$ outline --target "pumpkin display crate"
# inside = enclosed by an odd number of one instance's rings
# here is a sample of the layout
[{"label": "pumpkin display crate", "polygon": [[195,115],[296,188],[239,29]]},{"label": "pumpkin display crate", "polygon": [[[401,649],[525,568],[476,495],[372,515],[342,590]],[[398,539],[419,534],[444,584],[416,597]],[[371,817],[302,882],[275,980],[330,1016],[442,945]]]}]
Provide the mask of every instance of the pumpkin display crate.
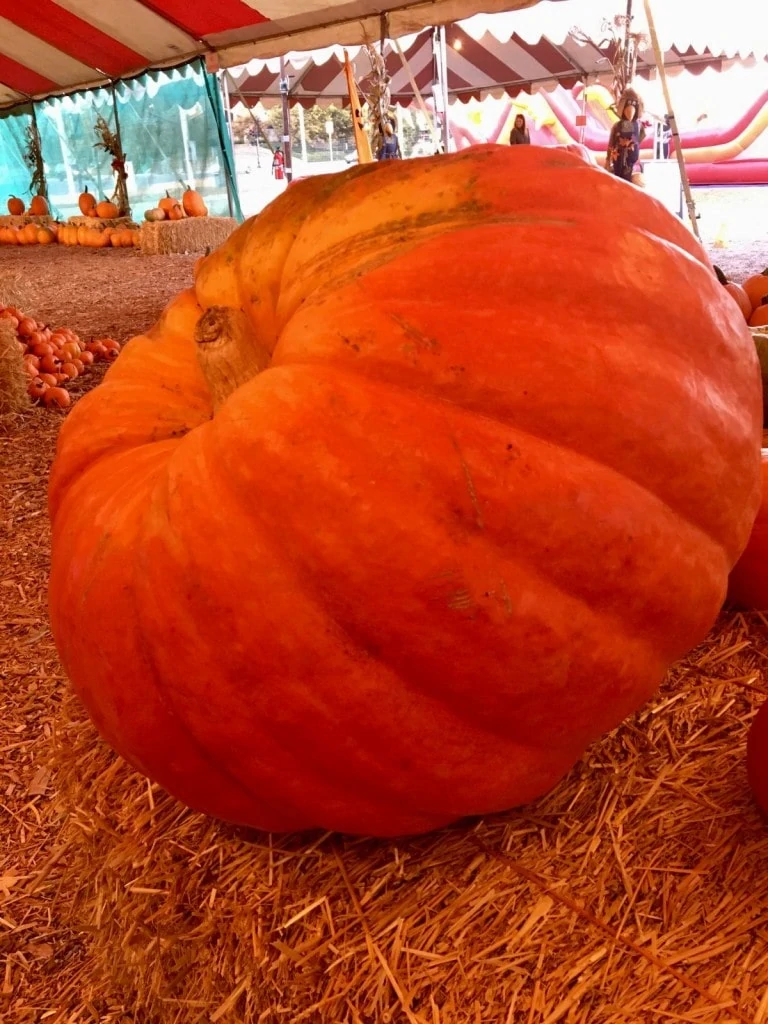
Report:
[{"label": "pumpkin display crate", "polygon": [[141,250],[143,254],[155,255],[190,252],[202,252],[209,248],[216,248],[225,241],[238,225],[234,218],[205,216],[206,217],[190,217],[178,220],[166,220],[143,223],[141,229]]}]

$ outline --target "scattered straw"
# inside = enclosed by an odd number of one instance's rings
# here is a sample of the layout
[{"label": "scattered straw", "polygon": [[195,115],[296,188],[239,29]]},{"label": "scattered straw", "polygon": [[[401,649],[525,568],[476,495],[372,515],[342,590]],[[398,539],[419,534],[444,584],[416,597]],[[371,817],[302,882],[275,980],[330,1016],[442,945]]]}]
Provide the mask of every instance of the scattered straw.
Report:
[{"label": "scattered straw", "polygon": [[768,901],[763,881],[768,835],[749,797],[743,761],[746,729],[767,688],[763,676],[768,620],[727,615],[705,644],[671,673],[659,698],[596,746],[553,793],[529,807],[402,842],[353,840],[329,835],[274,837],[231,828],[187,811],[125,766],[98,741],[73,698],[65,700],[52,768],[67,825],[71,923],[92,936],[91,984],[137,1014],[137,1020],[167,1022],[288,1020],[350,1024],[390,1022],[464,1024],[509,1022],[623,1024],[664,1019],[754,1024],[768,981],[768,946],[763,933]]},{"label": "scattered straw", "polygon": [[0,320],[0,421],[5,421],[7,417],[15,415],[29,408],[30,402],[26,389],[27,382],[22,355],[18,347],[15,330],[9,321]]},{"label": "scattered straw", "polygon": [[134,249],[99,249],[53,246],[0,247],[0,300],[5,301],[6,281],[15,296],[11,301],[24,311],[52,326],[68,326],[83,337],[111,336],[121,342],[149,328],[170,299],[181,290],[191,285],[195,256],[179,255],[141,258]]},{"label": "scattered straw", "polygon": [[233,218],[215,217],[196,217],[177,221],[145,222],[141,230],[141,250],[143,254],[160,254],[194,252],[202,252],[209,247],[214,248],[221,244],[237,228],[237,222]]}]

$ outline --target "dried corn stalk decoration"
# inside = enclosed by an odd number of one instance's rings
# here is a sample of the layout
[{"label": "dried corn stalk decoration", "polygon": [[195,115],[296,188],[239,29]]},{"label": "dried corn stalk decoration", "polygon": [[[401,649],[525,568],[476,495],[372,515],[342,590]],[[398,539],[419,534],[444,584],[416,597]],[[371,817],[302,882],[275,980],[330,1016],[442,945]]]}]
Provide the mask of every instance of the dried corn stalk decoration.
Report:
[{"label": "dried corn stalk decoration", "polygon": [[[599,49],[604,52],[610,65],[613,76],[610,90],[614,99],[613,111],[619,116],[620,103],[635,77],[639,50],[648,45],[648,37],[642,33],[629,31],[631,19],[624,15],[617,15],[611,20],[603,20],[600,30],[605,34],[602,40],[597,44]],[[585,45],[590,42],[588,34],[577,28],[573,28],[570,35],[580,44]]]},{"label": "dried corn stalk decoration", "polygon": [[118,215],[122,217],[131,215],[126,183],[128,176],[125,166],[126,160],[119,138],[112,131],[105,119],[100,114],[97,118],[94,130],[101,140],[94,144],[94,148],[102,149],[112,157],[111,167],[116,176],[116,187],[110,199],[118,206]]},{"label": "dried corn stalk decoration", "polygon": [[27,145],[24,154],[24,161],[32,172],[30,184],[30,192],[31,196],[46,194],[46,183],[40,137],[36,123],[31,123],[26,130]]},{"label": "dried corn stalk decoration", "polygon": [[386,125],[394,121],[394,109],[391,103],[390,85],[391,79],[383,55],[372,45],[366,44],[365,49],[371,65],[371,73],[366,79],[367,90],[364,94],[365,101],[368,105],[371,128],[371,146],[374,154],[379,153],[387,138]]}]

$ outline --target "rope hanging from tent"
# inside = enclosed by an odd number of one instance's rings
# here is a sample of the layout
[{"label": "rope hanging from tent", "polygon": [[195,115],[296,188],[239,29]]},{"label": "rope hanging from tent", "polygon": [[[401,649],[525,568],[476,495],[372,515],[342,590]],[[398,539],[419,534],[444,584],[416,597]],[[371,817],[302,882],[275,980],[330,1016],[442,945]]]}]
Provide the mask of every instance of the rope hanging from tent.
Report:
[{"label": "rope hanging from tent", "polygon": [[398,40],[393,38],[392,42],[399,56],[412,88],[419,107],[426,121],[437,152],[441,147],[441,142],[429,111],[418,87],[408,62]]},{"label": "rope hanging from tent", "polygon": [[695,237],[700,241],[695,204],[688,179],[682,147],[671,100],[663,55],[658,39],[651,7],[650,0],[644,0],[645,11],[652,45],[654,52],[675,145],[675,151],[680,172],[681,180],[692,231]]},{"label": "rope hanging from tent", "polygon": [[229,86],[236,94],[251,118],[257,131],[257,135],[260,134],[271,154],[274,156],[275,150],[266,134],[262,123],[259,118],[255,115],[252,109],[248,104],[245,97],[237,83],[228,68],[223,71]]}]

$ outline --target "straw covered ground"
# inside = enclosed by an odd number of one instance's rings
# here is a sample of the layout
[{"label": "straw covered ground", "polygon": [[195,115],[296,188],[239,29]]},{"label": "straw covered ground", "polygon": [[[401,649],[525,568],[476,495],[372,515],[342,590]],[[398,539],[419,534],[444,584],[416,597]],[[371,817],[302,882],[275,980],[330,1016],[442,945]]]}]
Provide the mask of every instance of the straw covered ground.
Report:
[{"label": "straw covered ground", "polygon": [[[320,834],[284,837],[244,832],[189,812],[132,772],[103,746],[68,691],[48,630],[45,600],[49,548],[44,493],[60,415],[35,409],[0,434],[0,676],[2,680],[0,727],[0,1021],[10,1024],[257,1024],[637,1024],[684,1021],[702,1024],[762,1024],[768,1020],[768,831],[748,794],[744,765],[745,730],[768,691],[768,618],[726,614],[702,646],[670,673],[658,698],[593,748],[553,792],[529,807],[400,842],[374,842]],[[14,300],[34,315],[72,327],[83,335],[109,333],[121,340],[152,322],[166,300],[190,279],[193,258],[140,256],[132,253],[52,249],[0,252],[0,289],[14,281]],[[93,622],[83,629],[119,628],[119,623]]]}]

